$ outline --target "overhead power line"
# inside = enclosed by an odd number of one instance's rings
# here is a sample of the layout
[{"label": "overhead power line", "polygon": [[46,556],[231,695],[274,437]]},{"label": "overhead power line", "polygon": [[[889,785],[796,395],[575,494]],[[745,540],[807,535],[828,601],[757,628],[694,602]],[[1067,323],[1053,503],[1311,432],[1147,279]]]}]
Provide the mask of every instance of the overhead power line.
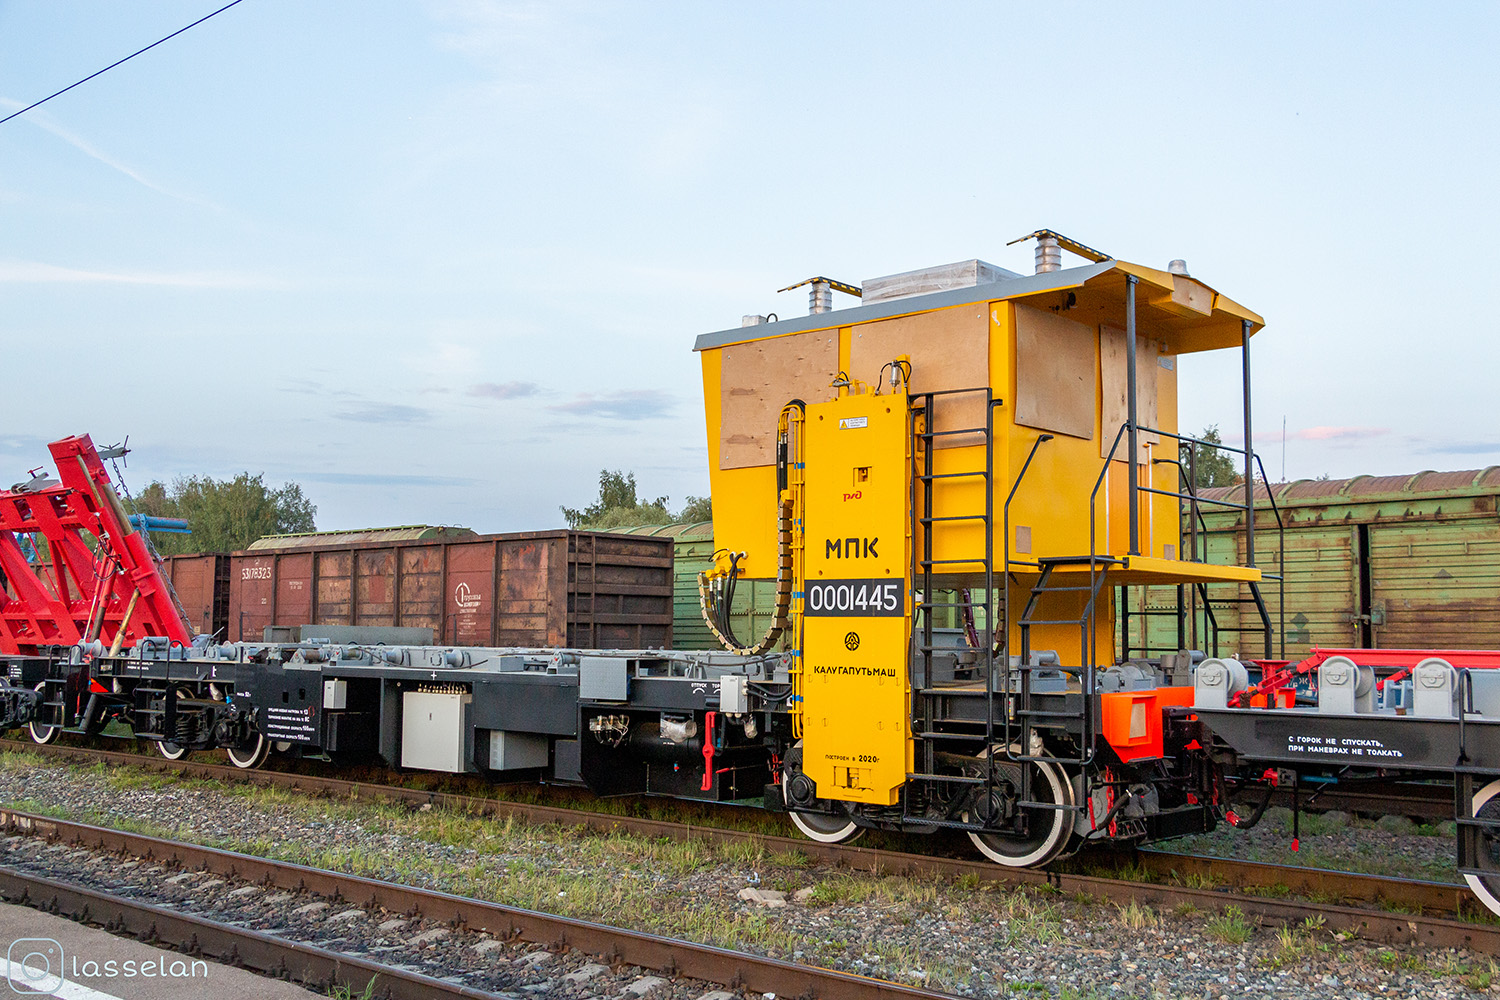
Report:
[{"label": "overhead power line", "polygon": [[243,0],[231,0],[231,2],[174,32],[80,80],[5,117],[0,119],[1,125],[103,74],[183,33],[240,3]]}]

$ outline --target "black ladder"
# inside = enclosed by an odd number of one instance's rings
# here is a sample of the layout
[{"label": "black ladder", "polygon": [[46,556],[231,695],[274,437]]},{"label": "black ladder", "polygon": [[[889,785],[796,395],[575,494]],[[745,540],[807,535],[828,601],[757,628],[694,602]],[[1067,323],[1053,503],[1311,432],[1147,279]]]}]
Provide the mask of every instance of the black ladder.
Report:
[{"label": "black ladder", "polygon": [[[1005,587],[997,588],[994,561],[994,409],[1000,402],[987,387],[938,391],[912,395],[910,402],[910,431],[916,443],[912,458],[914,494],[912,506],[913,532],[920,535],[921,545],[913,554],[913,578],[923,597],[923,614],[915,648],[920,664],[920,679],[914,690],[916,738],[920,741],[921,754],[915,771],[907,775],[909,782],[951,785],[976,785],[993,783],[992,765],[987,765],[984,777],[937,773],[937,744],[943,741],[974,742],[975,733],[939,731],[935,705],[945,690],[934,685],[934,654],[937,649],[934,633],[934,612],[940,609],[972,610],[974,600],[934,601],[936,574],[958,571],[973,579],[984,594],[984,627],[978,630],[979,641],[977,671],[985,681],[987,707],[984,737],[986,747],[993,741],[995,729],[995,660],[997,643],[1004,645]],[[935,483],[944,480],[979,480],[983,486],[983,512],[937,515],[933,513]],[[972,558],[936,558],[932,536],[940,526],[964,523],[982,525],[984,536],[982,553]],[[957,396],[983,396],[984,426],[936,429],[936,403]],[[984,446],[983,468],[964,471],[935,472],[935,445],[942,438],[969,438],[960,447]],[[909,813],[912,800],[907,796],[903,809]],[[932,823],[931,817],[920,817],[923,822]],[[970,826],[967,822],[945,825]]]},{"label": "black ladder", "polygon": [[[1017,623],[1020,639],[1018,663],[1009,665],[1006,674],[1005,746],[1010,760],[1086,765],[1092,761],[1095,748],[1095,721],[1092,705],[1095,685],[1097,604],[1110,568],[1120,561],[1108,556],[1091,554],[1075,556],[1040,557],[1036,563],[1041,571]],[[1062,666],[1032,662],[1031,628],[1038,625],[1079,627],[1080,631],[1079,698],[1070,708],[1071,692],[1061,692],[1061,708],[1037,708],[1032,676],[1043,670],[1057,672]],[[1078,756],[1069,758],[1049,753],[1032,753],[1032,734],[1037,724],[1063,728],[1078,735]],[[1065,617],[1040,617],[1047,595],[1082,594],[1086,596],[1080,614]],[[1053,582],[1058,571],[1063,572],[1063,583]],[[1071,582],[1084,575],[1085,583]]]}]

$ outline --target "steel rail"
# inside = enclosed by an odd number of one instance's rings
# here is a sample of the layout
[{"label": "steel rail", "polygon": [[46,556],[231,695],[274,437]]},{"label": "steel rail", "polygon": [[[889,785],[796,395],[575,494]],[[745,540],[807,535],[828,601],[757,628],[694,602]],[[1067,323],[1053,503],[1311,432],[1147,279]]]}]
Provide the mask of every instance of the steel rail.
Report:
[{"label": "steel rail", "polygon": [[0,898],[84,923],[101,925],[112,934],[129,936],[153,946],[165,944],[186,955],[205,958],[324,991],[336,985],[346,986],[358,997],[375,981],[369,995],[396,1000],[450,1000],[454,998],[493,998],[493,994],[294,941],[0,866]]},{"label": "steel rail", "polygon": [[[0,808],[0,829],[102,851],[170,863],[239,880],[330,897],[355,905],[378,907],[489,934],[497,939],[538,943],[555,950],[570,948],[607,959],[610,964],[623,963],[665,973],[764,993],[824,1000],[956,1000],[951,995],[836,971],[430,890],[228,851]],[[471,990],[463,996],[486,996]]]},{"label": "steel rail", "polygon": [[[754,842],[773,852],[798,851],[812,860],[875,873],[969,878],[1008,885],[1046,887],[1122,904],[1136,901],[1171,907],[1186,900],[1206,910],[1233,905],[1272,922],[1295,922],[1323,915],[1329,927],[1396,944],[1419,942],[1436,947],[1465,947],[1500,955],[1500,927],[1434,916],[1461,914],[1473,901],[1466,887],[1415,880],[1148,851],[1114,855],[1161,878],[1207,878],[1216,888],[1138,881],[1044,869],[1013,869],[978,860],[939,857],[730,830],[698,824],[677,823],[307,775],[160,758],[51,744],[33,747],[47,755],[96,763],[100,760],[142,766],[154,771],[279,787],[338,797],[370,797],[419,805],[426,804],[497,817],[512,817],[532,823],[579,826],[601,832],[625,832],[648,837],[697,838],[723,843]],[[1341,903],[1290,900],[1254,894],[1257,889],[1284,895],[1296,893]],[[1395,906],[1418,914],[1344,905],[1350,902]]]}]

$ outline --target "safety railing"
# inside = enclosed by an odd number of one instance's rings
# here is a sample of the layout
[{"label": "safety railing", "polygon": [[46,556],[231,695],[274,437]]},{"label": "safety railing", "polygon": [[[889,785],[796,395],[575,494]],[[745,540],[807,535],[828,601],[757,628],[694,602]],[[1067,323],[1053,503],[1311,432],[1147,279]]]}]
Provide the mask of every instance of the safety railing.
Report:
[{"label": "safety railing", "polygon": [[[1186,448],[1188,461],[1185,467],[1179,458],[1153,459],[1153,463],[1171,464],[1178,468],[1179,490],[1168,490],[1152,485],[1143,485],[1134,479],[1127,485],[1133,496],[1143,494],[1171,497],[1185,507],[1189,538],[1187,547],[1179,544],[1179,559],[1208,564],[1208,529],[1202,506],[1243,511],[1247,527],[1245,557],[1247,565],[1256,566],[1253,485],[1245,502],[1201,495],[1196,481],[1199,448],[1221,452],[1251,461],[1259,474],[1277,531],[1276,572],[1262,572],[1262,578],[1277,583],[1278,623],[1274,629],[1259,586],[1251,584],[1248,602],[1254,604],[1265,636],[1265,657],[1273,656],[1273,641],[1284,655],[1285,637],[1285,523],[1260,456],[1244,448],[1140,425],[1136,434],[1151,434],[1177,442],[1179,455]],[[1111,465],[1130,426],[1128,422],[1120,426],[1090,496],[1090,558],[1097,557],[1097,503],[1099,491],[1108,478]],[[1199,582],[1193,586],[1194,595],[1203,599],[1204,629],[1217,653],[1218,633],[1226,629],[1218,623],[1206,583]],[[1129,550],[1132,555],[1139,551],[1139,524],[1133,515],[1129,530]],[[1142,622],[1142,648],[1147,647],[1146,624]],[[1125,653],[1134,648],[1127,641],[1122,648]],[[1131,613],[1124,609],[1121,616],[1128,622]],[[1196,600],[1190,613],[1196,618]],[[1237,631],[1256,631],[1239,627]]]}]

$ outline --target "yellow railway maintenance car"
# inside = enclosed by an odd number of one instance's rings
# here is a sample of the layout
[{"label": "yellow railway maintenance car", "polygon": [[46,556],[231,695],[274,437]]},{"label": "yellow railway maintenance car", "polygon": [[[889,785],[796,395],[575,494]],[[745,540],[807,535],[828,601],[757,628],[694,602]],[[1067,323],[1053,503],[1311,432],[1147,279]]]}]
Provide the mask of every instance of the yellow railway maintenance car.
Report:
[{"label": "yellow railway maintenance car", "polygon": [[[1216,821],[1215,783],[1180,707],[1193,705],[1193,652],[1117,648],[1117,613],[1135,587],[1170,585],[1192,600],[1247,602],[1260,608],[1263,627],[1244,646],[1269,658],[1273,635],[1251,546],[1244,565],[1208,565],[1181,531],[1183,503],[1197,503],[1179,453],[1214,447],[1179,434],[1176,358],[1193,352],[1234,349],[1247,353],[1261,317],[1174,265],[1167,271],[1119,261],[1049,231],[1040,231],[1035,274],[1023,276],[974,260],[849,285],[811,278],[811,314],[786,321],[751,315],[740,328],[700,336],[718,563],[703,579],[705,613],[730,650],[762,652],[786,630],[792,631],[791,737],[778,788],[798,828],[820,841],[842,841],[864,827],[966,830],[986,856],[1009,866],[1041,865],[1086,839],[1163,837],[1210,828]],[[723,595],[739,579],[777,579],[782,611],[770,635],[742,638],[729,633]],[[830,309],[833,291],[861,298],[853,308]],[[1063,249],[1086,258],[1083,266],[1060,267]]]},{"label": "yellow railway maintenance car", "polygon": [[[1172,262],[1165,271],[1120,261],[1047,231],[1037,231],[1037,271],[1021,276],[975,260],[852,284],[810,278],[811,314],[786,321],[751,315],[740,327],[700,337],[717,551],[698,588],[705,621],[724,651],[388,645],[380,632],[319,639],[310,624],[296,642],[227,642],[193,632],[111,486],[100,455],[86,436],[52,443],[60,480],[39,477],[0,494],[0,730],[26,726],[37,743],[121,726],[168,757],[220,748],[246,769],[279,752],[586,786],[599,795],[652,794],[711,801],[764,802],[818,841],[840,842],[867,828],[964,831],[996,863],[1039,867],[1089,842],[1137,843],[1257,821],[1279,783],[1291,784],[1294,838],[1301,784],[1452,782],[1458,868],[1485,905],[1500,914],[1500,653],[1468,650],[1320,650],[1290,665],[1262,588],[1280,585],[1278,561],[1258,559],[1255,519],[1247,518],[1235,566],[1206,562],[1205,508],[1249,512],[1260,470],[1251,448],[1250,345],[1263,320]],[[1208,350],[1239,351],[1244,374],[1244,446],[1230,449],[1179,433],[1177,359]],[[777,594],[774,622],[763,635],[734,634],[734,588],[760,580]],[[1244,470],[1241,490],[1198,495],[1194,467],[1210,447],[1227,451]],[[1194,634],[1237,638],[1234,657],[1189,649]],[[42,576],[25,560],[40,535],[57,558]],[[1241,821],[1230,803],[1234,793],[1253,802]],[[833,311],[832,296],[859,297],[859,305]]]}]

